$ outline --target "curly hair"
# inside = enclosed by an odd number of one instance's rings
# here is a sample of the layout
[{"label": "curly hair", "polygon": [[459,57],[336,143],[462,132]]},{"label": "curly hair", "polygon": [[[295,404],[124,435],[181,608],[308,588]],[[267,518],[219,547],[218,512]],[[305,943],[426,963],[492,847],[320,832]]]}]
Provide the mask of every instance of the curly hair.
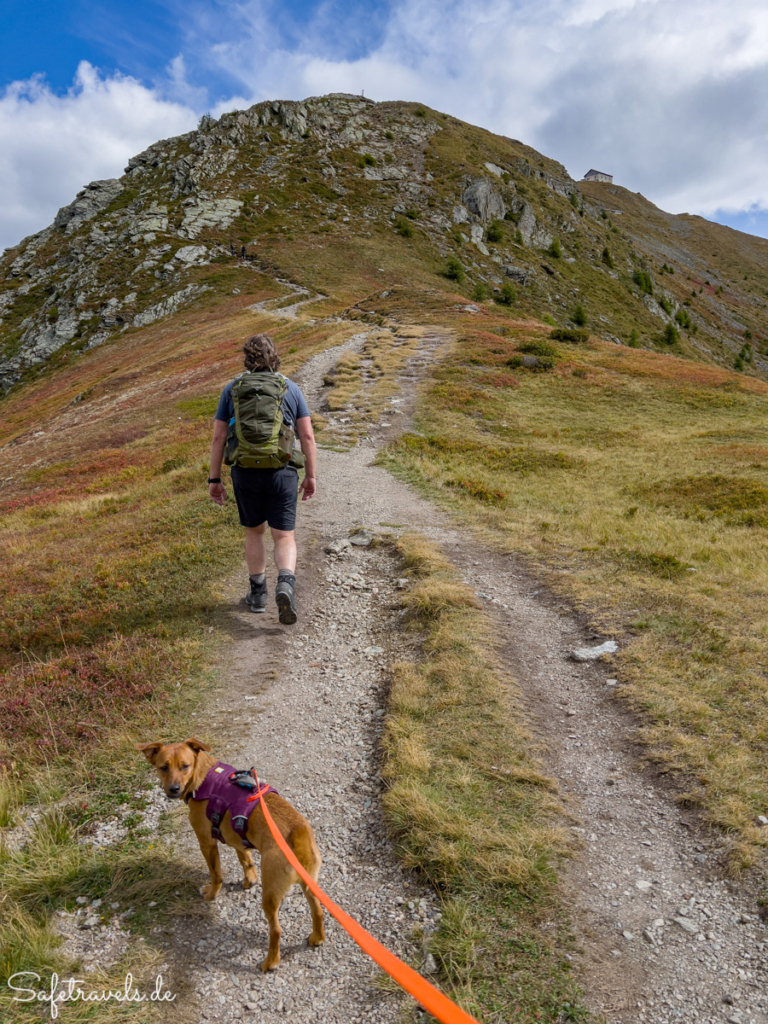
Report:
[{"label": "curly hair", "polygon": [[277,373],[281,365],[281,360],[270,337],[265,334],[257,334],[247,339],[243,347],[245,370],[251,371],[269,370]]}]

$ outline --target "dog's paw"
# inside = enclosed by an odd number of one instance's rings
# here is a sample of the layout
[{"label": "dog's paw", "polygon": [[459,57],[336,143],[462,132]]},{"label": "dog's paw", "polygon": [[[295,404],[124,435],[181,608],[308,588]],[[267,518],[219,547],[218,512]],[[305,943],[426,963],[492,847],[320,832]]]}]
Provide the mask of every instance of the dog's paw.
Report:
[{"label": "dog's paw", "polygon": [[307,938],[308,946],[312,947],[316,947],[324,943],[325,939],[324,933],[317,934],[314,932]]},{"label": "dog's paw", "polygon": [[211,901],[216,898],[220,888],[219,886],[215,886],[211,884],[207,884],[201,887],[200,892],[203,897],[206,901]]},{"label": "dog's paw", "polygon": [[243,883],[243,889],[248,890],[252,887],[258,883],[258,877],[255,873],[251,876],[245,876]]},{"label": "dog's paw", "polygon": [[272,959],[268,957],[262,962],[260,970],[264,973],[266,973],[271,970],[277,968],[279,962],[279,957]]}]

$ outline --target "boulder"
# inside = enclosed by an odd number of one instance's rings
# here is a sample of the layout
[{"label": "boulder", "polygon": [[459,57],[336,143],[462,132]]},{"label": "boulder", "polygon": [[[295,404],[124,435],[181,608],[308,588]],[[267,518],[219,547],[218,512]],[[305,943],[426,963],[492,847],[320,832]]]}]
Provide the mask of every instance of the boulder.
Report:
[{"label": "boulder", "polygon": [[512,265],[505,265],[503,268],[505,275],[517,283],[524,285],[528,284],[529,273],[526,269]]},{"label": "boulder", "polygon": [[452,215],[453,223],[456,224],[467,223],[470,219],[470,214],[464,205],[455,205],[453,208]]},{"label": "boulder", "polygon": [[208,250],[205,245],[191,245],[180,248],[175,254],[174,258],[183,264],[188,265],[199,265],[210,262],[207,258]]},{"label": "boulder", "polygon": [[462,197],[464,204],[468,210],[483,222],[487,222],[496,219],[503,219],[506,211],[502,197],[487,178],[477,178],[465,190]]},{"label": "boulder", "polygon": [[590,648],[577,648],[570,652],[571,658],[576,661],[585,662],[597,660],[604,655],[615,653],[618,649],[618,645],[614,640],[610,640],[598,646]]},{"label": "boulder", "polygon": [[343,552],[351,547],[350,541],[346,538],[339,538],[326,546],[325,550],[327,554],[341,555]]},{"label": "boulder", "polygon": [[349,539],[350,544],[357,547],[370,547],[373,541],[373,534],[367,530],[361,529],[352,535]]}]

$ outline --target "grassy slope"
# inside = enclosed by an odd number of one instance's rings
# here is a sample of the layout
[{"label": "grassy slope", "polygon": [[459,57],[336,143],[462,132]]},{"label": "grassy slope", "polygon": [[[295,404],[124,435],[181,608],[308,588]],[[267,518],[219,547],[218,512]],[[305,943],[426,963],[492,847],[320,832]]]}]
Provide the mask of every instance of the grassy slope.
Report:
[{"label": "grassy slope", "polygon": [[[517,321],[490,306],[466,321],[453,352],[424,399],[414,433],[404,436],[385,456],[385,462],[501,546],[523,552],[602,629],[622,637],[621,692],[640,712],[649,755],[680,772],[681,801],[704,808],[707,818],[731,835],[733,867],[752,862],[755,849],[768,841],[753,820],[768,807],[768,780],[764,759],[768,697],[764,667],[768,508],[768,387],[763,382],[691,362],[594,341],[580,346],[547,341],[548,329],[533,321]],[[543,344],[555,349],[555,368],[547,373],[508,368],[519,349]]]},{"label": "grassy slope", "polygon": [[[142,834],[136,814],[126,840],[105,853],[78,841],[118,807],[141,808],[143,775],[131,741],[156,735],[159,722],[174,721],[173,734],[188,729],[218,634],[208,632],[218,579],[240,558],[241,536],[233,501],[222,511],[209,504],[205,483],[211,419],[218,390],[239,369],[238,349],[244,335],[270,324],[243,306],[281,292],[257,274],[241,271],[241,295],[187,312],[59,367],[6,398],[2,438],[6,479],[0,538],[6,571],[2,595],[3,638],[0,656],[0,810],[5,825],[21,802],[39,803],[47,811],[24,852],[0,851],[0,875],[6,897],[0,907],[0,969],[5,977],[20,969],[68,970],[45,923],[57,908],[73,908],[77,894],[136,905],[132,928],[147,933],[148,947],[132,952],[104,980],[116,983],[128,969],[150,978],[157,962],[150,928],[196,899],[193,885],[177,883],[167,851]],[[288,323],[272,330],[289,370],[308,355],[347,338],[355,327],[338,322],[314,327]],[[69,1014],[72,1020],[104,1019],[97,1009],[80,1007]],[[21,1004],[11,1004],[18,1021],[35,1020]],[[145,910],[153,899],[159,909]]]}]

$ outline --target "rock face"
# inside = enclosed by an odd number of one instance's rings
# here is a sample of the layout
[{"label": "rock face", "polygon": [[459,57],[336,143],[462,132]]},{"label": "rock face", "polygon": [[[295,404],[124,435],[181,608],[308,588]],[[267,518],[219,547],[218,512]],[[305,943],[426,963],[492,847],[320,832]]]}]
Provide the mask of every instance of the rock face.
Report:
[{"label": "rock face", "polygon": [[204,245],[193,245],[180,248],[175,254],[174,259],[185,265],[199,265],[210,262],[207,258],[208,254],[208,248]]},{"label": "rock face", "polygon": [[500,220],[504,218],[506,210],[501,196],[488,179],[478,178],[471,183],[464,191],[462,199],[467,209],[485,223],[496,219]]},{"label": "rock face", "polygon": [[182,231],[188,238],[196,238],[203,229],[210,228],[227,228],[239,214],[244,204],[241,200],[229,198],[219,198],[217,199],[202,199],[186,208],[183,216]]},{"label": "rock face", "polygon": [[133,326],[142,327],[154,322],[178,310],[181,306],[185,305],[206,289],[196,285],[191,284],[137,315],[133,318]]},{"label": "rock face", "polygon": [[124,186],[118,179],[106,179],[92,182],[77,194],[76,198],[72,203],[58,211],[53,223],[54,229],[63,230],[66,235],[70,235],[75,231],[85,222],[91,219],[115,200],[123,190]]},{"label": "rock face", "polygon": [[534,210],[530,203],[524,201],[517,225],[526,245],[547,249],[552,241],[552,235],[538,224]]}]

